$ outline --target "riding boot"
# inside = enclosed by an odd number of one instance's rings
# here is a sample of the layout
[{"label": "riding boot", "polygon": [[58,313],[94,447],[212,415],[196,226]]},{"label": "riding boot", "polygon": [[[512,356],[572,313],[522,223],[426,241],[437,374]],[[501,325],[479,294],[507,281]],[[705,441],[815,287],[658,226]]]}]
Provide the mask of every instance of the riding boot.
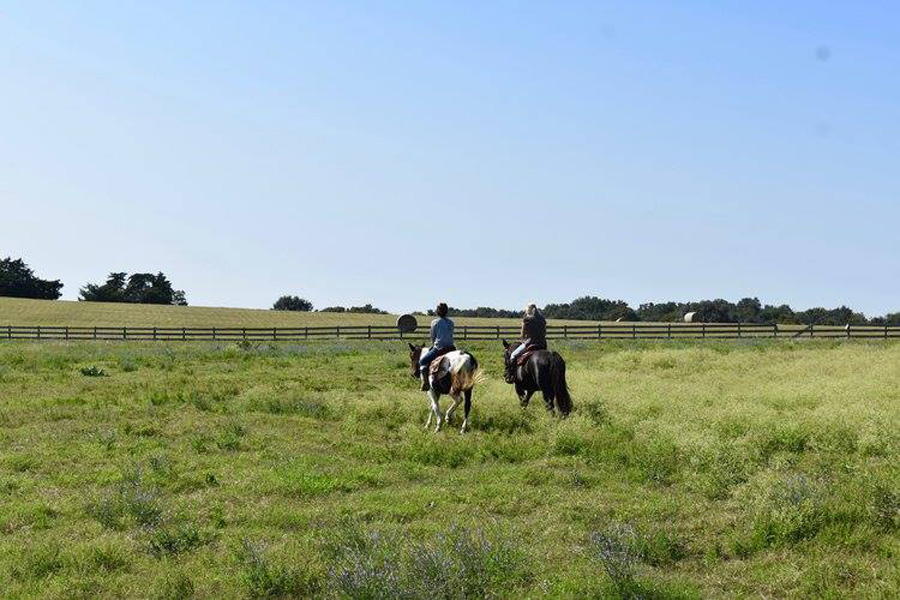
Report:
[{"label": "riding boot", "polygon": [[421,390],[425,392],[430,391],[429,376],[429,367],[422,367],[421,373],[422,379],[422,383]]}]

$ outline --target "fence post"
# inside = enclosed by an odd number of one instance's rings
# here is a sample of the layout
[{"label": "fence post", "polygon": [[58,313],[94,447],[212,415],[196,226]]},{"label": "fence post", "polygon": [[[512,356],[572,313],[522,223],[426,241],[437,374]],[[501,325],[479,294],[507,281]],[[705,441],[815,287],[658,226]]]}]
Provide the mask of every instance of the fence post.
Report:
[{"label": "fence post", "polygon": [[182,330],[182,341],[186,341],[186,328],[183,327]]},{"label": "fence post", "polygon": [[497,339],[500,339],[501,336],[500,331],[500,325],[496,326],[496,333]]},{"label": "fence post", "polygon": [[849,322],[846,326],[846,337],[849,339],[851,336],[851,325]]},{"label": "fence post", "polygon": [[340,330],[340,326],[336,326],[336,336],[339,340],[340,338],[341,333]]},{"label": "fence post", "polygon": [[12,327],[13,326],[9,325],[7,327],[7,337],[10,341],[12,338]]},{"label": "fence post", "polygon": [[41,338],[41,326],[37,326],[37,339],[40,340]]},{"label": "fence post", "polygon": [[157,339],[157,327],[154,327],[153,330],[153,340],[156,341]]},{"label": "fence post", "polygon": [[673,324],[669,323],[667,325],[667,338],[670,339],[672,338],[672,325]]},{"label": "fence post", "polygon": [[273,341],[277,341],[277,327],[273,327],[272,329],[273,333]]},{"label": "fence post", "polygon": [[706,331],[705,322],[701,324],[702,339],[706,337]]},{"label": "fence post", "polygon": [[[304,339],[307,340],[308,340],[309,328],[307,325],[304,329]],[[245,334],[246,336],[246,333]]]},{"label": "fence post", "polygon": [[810,330],[810,336],[811,338],[814,337],[814,330],[815,326],[814,324],[810,324],[809,328]]},{"label": "fence post", "polygon": [[597,329],[597,333],[598,339],[601,339],[602,337],[602,323],[598,323]]},{"label": "fence post", "polygon": [[93,331],[93,337],[96,341],[97,337],[97,326],[94,326]]},{"label": "fence post", "polygon": [[468,338],[467,333],[467,325],[464,325],[463,328],[463,339],[467,340]]},{"label": "fence post", "polygon": [[563,329],[564,339],[568,339],[568,331],[567,333],[568,326],[564,324]]},{"label": "fence post", "polygon": [[632,339],[636,339],[636,324],[633,323],[632,326]]},{"label": "fence post", "polygon": [[217,340],[217,336],[216,327],[214,327],[212,328],[212,332],[213,340],[215,341]]},{"label": "fence post", "polygon": [[372,327],[370,324],[367,328],[367,337],[368,339],[372,339]]},{"label": "fence post", "polygon": [[886,340],[889,336],[888,335],[888,326],[886,323],[884,326],[884,337]]},{"label": "fence post", "polygon": [[66,324],[65,329],[65,340],[68,341],[69,339],[69,328]]},{"label": "fence post", "polygon": [[123,327],[123,340],[127,340],[127,327]]},{"label": "fence post", "polygon": [[773,323],[773,337],[776,338],[778,337],[778,325],[777,323]]}]

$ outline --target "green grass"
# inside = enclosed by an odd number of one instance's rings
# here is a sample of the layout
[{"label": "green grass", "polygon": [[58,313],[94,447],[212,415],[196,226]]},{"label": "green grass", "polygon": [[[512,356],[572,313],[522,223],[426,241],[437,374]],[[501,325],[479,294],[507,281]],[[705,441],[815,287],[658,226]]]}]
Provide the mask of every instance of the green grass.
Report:
[{"label": "green grass", "polygon": [[[32,326],[113,327],[290,327],[352,325],[395,325],[397,315],[340,313],[296,312],[238,308],[153,305],[138,305],[134,304],[36,300],[0,297],[0,325]],[[513,319],[454,318],[459,325],[497,325],[518,326],[521,321]],[[550,320],[551,324],[571,324],[590,325],[590,321]],[[420,325],[427,324],[429,317],[419,317]]]},{"label": "green grass", "polygon": [[556,343],[566,358],[576,411],[564,422],[545,415],[539,396],[525,412],[501,379],[499,343],[471,344],[488,378],[475,392],[470,434],[461,437],[454,426],[438,434],[422,431],[428,403],[409,378],[403,343],[278,344],[242,349],[230,344],[0,343],[0,589],[3,597],[425,597],[429,598],[532,597],[897,597],[900,589],[900,343],[776,341],[736,343]]}]

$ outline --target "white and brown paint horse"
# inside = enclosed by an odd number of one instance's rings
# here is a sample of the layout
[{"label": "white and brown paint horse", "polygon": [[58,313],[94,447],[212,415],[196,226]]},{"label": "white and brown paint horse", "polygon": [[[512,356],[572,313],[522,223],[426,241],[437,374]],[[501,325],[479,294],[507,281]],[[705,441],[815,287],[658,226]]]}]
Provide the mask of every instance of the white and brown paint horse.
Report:
[{"label": "white and brown paint horse", "polygon": [[[424,373],[419,364],[420,358],[426,347],[418,346],[409,343],[409,352],[412,377],[419,380],[427,376],[429,383],[428,394],[431,406],[425,428],[430,427],[433,417],[437,420],[435,431],[440,431],[445,421],[450,424],[453,413],[464,398],[464,419],[459,433],[466,433],[471,406],[472,391],[479,378],[478,363],[473,355],[465,351],[454,350],[435,359],[435,361],[442,361],[442,367],[435,377],[426,366]],[[443,416],[440,405],[440,395],[449,394],[454,401]]]}]

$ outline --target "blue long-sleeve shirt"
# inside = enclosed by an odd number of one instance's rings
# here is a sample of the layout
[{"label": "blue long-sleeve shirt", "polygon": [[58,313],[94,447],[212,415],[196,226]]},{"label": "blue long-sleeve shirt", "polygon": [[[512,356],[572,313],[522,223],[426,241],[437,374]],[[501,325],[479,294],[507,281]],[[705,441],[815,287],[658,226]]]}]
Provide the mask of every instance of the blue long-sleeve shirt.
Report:
[{"label": "blue long-sleeve shirt", "polygon": [[454,322],[450,319],[445,317],[433,320],[430,327],[431,336],[432,342],[434,347],[439,349],[454,345]]}]

